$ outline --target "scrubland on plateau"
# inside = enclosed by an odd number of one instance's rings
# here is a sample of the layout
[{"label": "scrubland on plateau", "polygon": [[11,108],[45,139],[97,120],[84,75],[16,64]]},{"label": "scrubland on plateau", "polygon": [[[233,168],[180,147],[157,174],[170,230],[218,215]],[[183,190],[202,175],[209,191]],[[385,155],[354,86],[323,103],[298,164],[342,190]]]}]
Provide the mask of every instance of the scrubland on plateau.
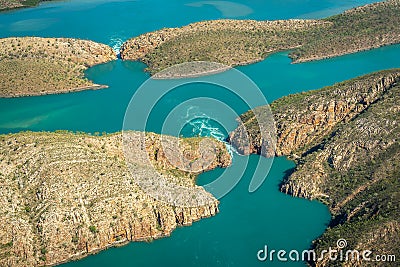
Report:
[{"label": "scrubland on plateau", "polygon": [[140,60],[148,65],[148,71],[154,74],[170,66],[181,63],[195,61],[210,61],[232,66],[247,64],[264,59],[271,53],[284,50],[292,50],[290,55],[294,63],[322,59],[365,50],[400,42],[400,0],[389,0],[352,9],[341,14],[318,20],[302,20],[298,19],[267,21],[241,20],[221,20],[197,22],[180,28],[168,28],[134,37],[123,44],[121,51],[121,58],[128,60]]},{"label": "scrubland on plateau", "polygon": [[90,89],[104,88],[105,86],[96,85],[84,77],[84,70],[94,65],[108,62],[116,59],[116,55],[114,51],[106,45],[97,43],[92,41],[67,38],[16,37],[0,38],[0,97],[11,97],[60,93]]},{"label": "scrubland on plateau", "polygon": [[[130,163],[135,165],[134,169],[129,169],[123,153],[121,133],[110,134],[99,136],[61,131],[53,132],[24,132],[0,136],[0,266],[34,266],[51,265],[82,257],[109,247],[123,244],[130,241],[144,241],[167,236],[178,226],[189,225],[194,221],[214,215],[218,212],[218,201],[201,187],[195,185],[195,178],[198,173],[217,167],[226,167],[232,162],[224,143],[209,138],[196,138],[178,139],[174,137],[162,136],[165,141],[162,145],[160,136],[155,134],[135,132],[124,133],[132,142],[130,153],[143,156],[134,157]],[[138,179],[157,179],[164,176],[169,182],[186,188],[186,198],[199,205],[179,206],[158,200],[138,185]],[[211,143],[207,151],[203,151],[200,142],[205,140]],[[187,161],[189,168],[183,171],[176,167]],[[190,168],[192,162],[198,162],[197,167]],[[165,157],[168,150],[174,157]]]}]

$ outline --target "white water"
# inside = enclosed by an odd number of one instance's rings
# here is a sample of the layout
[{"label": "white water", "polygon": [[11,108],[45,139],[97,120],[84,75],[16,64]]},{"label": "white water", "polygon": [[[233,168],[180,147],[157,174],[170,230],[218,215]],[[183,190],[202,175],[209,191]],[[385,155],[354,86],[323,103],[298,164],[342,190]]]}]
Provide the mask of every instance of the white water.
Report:
[{"label": "white water", "polygon": [[122,38],[114,36],[112,36],[108,44],[113,49],[118,56],[120,54],[120,50],[123,43],[124,42]]},{"label": "white water", "polygon": [[214,138],[219,141],[224,143],[229,153],[232,157],[234,153],[238,154],[237,150],[226,141],[227,135],[220,129],[224,128],[219,125],[211,118],[206,113],[199,111],[199,107],[192,106],[187,109],[186,116],[183,118],[186,119],[186,125],[190,125],[191,131],[191,136],[197,136],[210,137]]}]

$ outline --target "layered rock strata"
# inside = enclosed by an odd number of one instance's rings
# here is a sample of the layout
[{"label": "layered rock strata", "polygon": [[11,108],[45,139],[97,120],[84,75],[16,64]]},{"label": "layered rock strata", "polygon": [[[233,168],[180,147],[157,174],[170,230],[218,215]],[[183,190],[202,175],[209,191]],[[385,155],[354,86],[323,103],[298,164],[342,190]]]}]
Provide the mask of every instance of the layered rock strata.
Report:
[{"label": "layered rock strata", "polygon": [[[62,132],[52,133],[43,132],[39,133],[26,132],[0,136],[0,266],[33,266],[52,265],[82,257],[106,248],[132,241],[142,241],[167,236],[178,226],[189,225],[199,219],[215,215],[218,211],[218,201],[201,187],[194,184],[194,174],[219,166],[227,166],[231,160],[224,144],[210,139],[217,155],[204,169],[198,168],[194,171],[178,171],[175,162],[164,156],[166,150],[172,150],[176,156],[182,154],[187,161],[201,161],[202,151],[198,151],[201,138],[181,139],[177,147],[169,147],[168,142],[175,144],[177,139],[172,137],[162,137],[169,141],[161,147],[159,135],[149,134],[144,138],[144,133],[133,132],[129,133],[131,140],[143,140],[129,148],[139,155],[143,150],[150,156],[143,160],[138,157],[134,163],[137,168],[128,170],[122,147],[122,134],[95,136]],[[137,179],[142,176],[152,177],[161,166],[169,181],[182,185],[190,189],[190,197],[207,196],[211,201],[202,206],[182,207],[159,201],[138,186]]]},{"label": "layered rock strata", "polygon": [[[332,219],[326,232],[313,243],[313,248],[317,251],[317,255],[329,247],[336,248],[336,241],[343,238],[347,240],[347,249],[369,250],[373,252],[372,259],[378,255],[399,255],[400,249],[398,241],[400,211],[400,144],[399,140],[400,132],[399,123],[400,69],[395,69],[367,75],[318,90],[288,96],[271,103],[271,109],[276,122],[277,136],[276,155],[285,155],[294,159],[298,166],[286,177],[281,186],[281,191],[294,196],[320,200],[328,206],[332,214]],[[230,141],[237,146],[239,151],[246,153],[258,153],[261,142],[260,127],[254,121],[254,115],[270,107],[260,107],[241,116],[242,124],[230,136]],[[321,261],[309,258],[310,266],[396,266],[396,262],[367,262],[360,260],[351,260],[342,262],[330,261],[327,256]],[[242,146],[241,137],[244,131],[250,138],[250,145]]]}]

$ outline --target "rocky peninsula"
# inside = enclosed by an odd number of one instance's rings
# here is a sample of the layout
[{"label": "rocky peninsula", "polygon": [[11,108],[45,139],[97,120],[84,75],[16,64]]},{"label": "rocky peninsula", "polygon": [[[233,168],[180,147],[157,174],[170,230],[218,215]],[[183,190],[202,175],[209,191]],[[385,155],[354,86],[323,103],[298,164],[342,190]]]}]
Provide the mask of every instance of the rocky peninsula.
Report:
[{"label": "rocky peninsula", "polygon": [[[327,231],[312,244],[317,251],[336,246],[336,240],[343,237],[348,241],[348,248],[363,250],[369,249],[375,254],[400,255],[400,247],[398,241],[398,235],[400,231],[400,179],[400,145],[399,141],[400,131],[399,125],[400,117],[400,68],[367,75],[318,90],[286,96],[272,103],[271,109],[275,119],[277,134],[276,156],[285,155],[295,160],[297,165],[291,174],[286,177],[281,186],[281,191],[294,196],[319,200],[328,205],[333,217]],[[261,152],[259,146],[266,143],[261,140],[260,128],[254,121],[254,113],[263,112],[264,106],[241,115],[241,124],[230,136],[230,142],[244,154]],[[396,266],[395,263],[381,262],[380,265],[376,262],[346,262],[346,266]],[[327,259],[322,262],[309,261],[312,266],[334,266]],[[247,133],[250,138],[250,143],[241,143],[243,132]]]},{"label": "rocky peninsula", "polygon": [[294,63],[320,59],[361,51],[400,42],[400,0],[389,0],[388,1],[372,4],[350,10],[338,15],[319,20],[287,20],[265,21],[243,20],[222,20],[198,22],[179,28],[168,28],[145,34],[131,39],[124,43],[121,50],[121,58],[125,60],[140,60],[147,64],[149,73],[154,74],[170,66],[181,63],[195,61],[210,61],[232,66],[247,64],[264,59],[271,53],[284,50],[292,50],[290,55]]},{"label": "rocky peninsula", "polygon": [[[218,211],[218,201],[201,187],[195,185],[194,179],[197,173],[219,166],[224,168],[231,163],[231,158],[223,143],[210,138],[192,138],[180,139],[163,135],[164,143],[159,135],[150,133],[128,132],[132,144],[130,148],[132,153],[139,155],[144,153],[148,155],[145,159],[135,156],[135,169],[129,173],[122,147],[122,137],[120,133],[97,136],[59,131],[54,133],[44,132],[24,132],[0,136],[0,211],[1,215],[0,234],[0,266],[34,266],[53,265],[83,257],[109,247],[121,245],[131,241],[146,241],[167,236],[178,226],[189,225],[199,219],[215,215]],[[149,195],[135,182],[138,176],[154,176],[159,167],[168,181],[190,188],[190,198],[208,198],[208,204],[189,207],[183,207],[160,201]],[[213,144],[211,161],[205,157],[200,144],[204,140]],[[199,162],[193,168],[183,172],[176,168],[182,158],[189,162]],[[166,157],[168,152],[173,154],[176,158]],[[202,165],[203,160],[209,160],[208,164]],[[180,145],[168,146],[178,141]]]},{"label": "rocky peninsula", "polygon": [[104,85],[98,85],[84,78],[84,71],[89,67],[99,64],[111,61],[116,59],[116,54],[109,46],[91,41],[67,38],[14,37],[0,39],[0,97],[9,97],[28,96],[61,93],[83,90],[104,88]]}]

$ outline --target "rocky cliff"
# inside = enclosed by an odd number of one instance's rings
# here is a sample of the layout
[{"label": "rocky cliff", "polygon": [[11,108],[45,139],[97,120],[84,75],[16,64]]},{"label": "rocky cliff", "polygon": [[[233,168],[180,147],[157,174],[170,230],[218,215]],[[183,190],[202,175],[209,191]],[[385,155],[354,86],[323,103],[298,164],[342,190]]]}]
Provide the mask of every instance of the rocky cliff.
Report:
[{"label": "rocky cliff", "polygon": [[[363,111],[380,98],[400,80],[400,70],[392,70],[372,74],[361,77],[318,90],[312,91],[283,97],[271,103],[270,108],[273,114],[276,126],[277,141],[275,154],[278,156],[296,154],[300,155],[305,152],[311,147],[317,146],[322,142],[325,137],[329,136],[336,125],[341,122],[348,122]],[[260,107],[242,114],[238,120],[240,123],[237,129],[230,134],[229,141],[243,154],[255,153],[262,150],[260,146],[265,143],[260,136],[260,127],[263,127],[262,122],[257,122],[256,115],[267,112],[265,107]],[[248,143],[243,135],[248,135],[250,140]]]},{"label": "rocky cliff", "polygon": [[[374,257],[381,254],[390,255],[399,255],[400,247],[396,237],[400,230],[400,196],[400,145],[399,141],[400,131],[399,124],[400,69],[395,69],[367,75],[318,90],[288,96],[271,103],[271,109],[276,122],[277,136],[276,155],[286,155],[296,160],[297,166],[281,185],[281,191],[295,196],[319,200],[328,205],[333,216],[327,231],[313,243],[313,248],[319,252],[330,247],[336,247],[336,241],[342,237],[348,241],[347,249],[372,250]],[[266,108],[262,107],[241,116],[243,123],[230,136],[231,142],[238,146],[239,151],[250,153],[260,151],[260,126],[253,123],[255,114]],[[396,266],[395,262],[374,262],[350,261],[334,262],[325,257],[323,261],[308,261],[313,266]],[[241,146],[241,136],[245,130],[251,138],[250,145]]]},{"label": "rocky cliff", "polygon": [[[135,168],[129,170],[123,152],[121,134],[98,136],[62,132],[52,133],[40,133],[27,132],[0,136],[0,266],[33,266],[52,265],[82,257],[102,249],[132,241],[141,241],[168,236],[177,226],[188,225],[199,219],[215,215],[218,211],[218,201],[201,187],[194,185],[194,175],[207,169],[230,164],[230,157],[223,143],[209,139],[216,154],[211,158],[201,157],[205,154],[199,147],[204,138],[179,139],[171,137],[163,137],[166,141],[162,143],[159,135],[134,132],[129,133],[130,140],[141,140],[130,147],[132,153],[140,155],[149,155],[144,159],[136,157]],[[201,197],[208,198],[207,205],[181,207],[158,200],[144,191],[136,182],[143,176],[159,175],[158,167],[164,169],[162,174],[168,181],[186,186],[190,198]],[[176,163],[164,155],[169,151],[187,162],[199,162],[197,165],[182,171],[177,170]],[[176,144],[178,140],[179,145],[171,147],[167,144]]]},{"label": "rocky cliff", "polygon": [[[386,259],[390,255],[399,256],[400,248],[398,237],[400,230],[400,178],[400,144],[398,139],[400,135],[399,120],[400,108],[399,103],[400,87],[397,83],[385,94],[362,113],[349,122],[338,125],[334,131],[316,151],[310,151],[307,155],[302,157],[293,174],[289,176],[282,186],[283,191],[294,195],[319,199],[329,206],[333,216],[328,229],[314,244],[317,251],[321,251],[327,247],[335,245],[336,240],[343,238],[347,240],[348,246],[344,249],[372,250],[371,262],[351,260],[343,263],[344,266],[398,266],[393,258],[387,261],[375,262],[376,257],[383,255]],[[316,263],[317,266],[338,266],[333,262],[328,261],[324,263]]]}]

